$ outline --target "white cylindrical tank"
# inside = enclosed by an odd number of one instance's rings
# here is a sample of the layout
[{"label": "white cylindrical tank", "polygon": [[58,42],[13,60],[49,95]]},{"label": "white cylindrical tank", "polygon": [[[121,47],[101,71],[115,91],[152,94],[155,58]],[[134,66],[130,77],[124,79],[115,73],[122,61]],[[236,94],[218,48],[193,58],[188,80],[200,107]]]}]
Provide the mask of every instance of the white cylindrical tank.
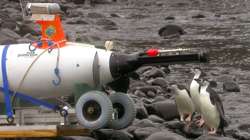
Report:
[{"label": "white cylindrical tank", "polygon": [[[98,55],[99,63],[100,81],[99,85],[107,83],[115,79],[113,79],[111,74],[109,65],[112,52],[94,48],[89,47],[85,47],[81,45],[71,45],[60,48],[59,62],[58,63],[59,75],[61,79],[61,82],[58,86],[53,84],[53,79],[57,84],[58,78],[54,72],[57,63],[58,49],[54,49],[51,53],[46,52],[40,56],[31,68],[22,83],[17,92],[37,99],[41,99],[60,96],[69,94],[74,93],[74,88],[75,84],[80,83],[85,83],[92,87],[94,86],[93,73],[93,64],[96,52]],[[36,49],[33,53],[28,49],[30,44],[18,44],[16,45],[10,45],[7,51],[6,56],[6,69],[8,80],[9,90],[15,91],[22,79],[24,75],[36,57],[44,51],[43,49]],[[3,87],[2,69],[0,69],[0,87]],[[5,102],[4,93],[0,92],[0,102]],[[0,53],[1,55],[5,46],[0,46]],[[2,64],[2,57],[0,57],[1,62]]]}]

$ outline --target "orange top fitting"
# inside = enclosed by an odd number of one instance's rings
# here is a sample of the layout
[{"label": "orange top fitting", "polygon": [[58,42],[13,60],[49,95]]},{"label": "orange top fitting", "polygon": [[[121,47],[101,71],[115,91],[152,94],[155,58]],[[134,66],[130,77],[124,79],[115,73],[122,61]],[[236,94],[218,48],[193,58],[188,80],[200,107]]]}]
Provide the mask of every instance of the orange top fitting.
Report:
[{"label": "orange top fitting", "polygon": [[[41,25],[42,27],[42,39],[51,39],[53,43],[58,43],[59,45],[59,47],[64,47],[66,44],[66,39],[64,33],[59,16],[60,15],[56,14],[55,17],[54,21],[36,21],[36,23]],[[49,47],[48,43],[42,43],[44,44],[40,47],[37,48],[39,49],[47,49]],[[58,48],[58,45],[54,45],[53,49]],[[35,48],[36,44],[36,43],[34,43],[33,45]],[[45,40],[44,42],[46,42]]]}]

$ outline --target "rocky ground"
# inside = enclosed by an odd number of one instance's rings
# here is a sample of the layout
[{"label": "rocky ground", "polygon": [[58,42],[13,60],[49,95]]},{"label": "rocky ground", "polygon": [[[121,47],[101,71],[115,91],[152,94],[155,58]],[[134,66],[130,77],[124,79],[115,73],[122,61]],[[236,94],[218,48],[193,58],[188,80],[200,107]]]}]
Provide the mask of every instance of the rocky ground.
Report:
[{"label": "rocky ground", "polygon": [[[77,4],[69,1],[61,0],[32,0],[32,2],[57,2],[61,7],[62,11],[60,15],[66,36],[68,41],[88,43],[103,47],[106,40],[114,41],[116,44],[116,49],[122,52],[133,52],[142,51],[153,48],[162,49],[187,48],[192,50],[192,52],[209,51],[211,54],[211,62],[204,64],[178,64],[169,66],[170,70],[170,75],[166,72],[164,67],[147,67],[141,68],[137,72],[141,80],[133,80],[131,77],[130,89],[128,93],[135,101],[137,108],[137,118],[134,122],[133,125],[122,131],[108,130],[103,129],[95,132],[96,136],[90,137],[65,137],[65,139],[143,139],[151,140],[156,139],[240,139],[250,139],[250,110],[249,77],[250,79],[249,64],[250,58],[248,54],[250,50],[249,43],[250,31],[249,27],[250,17],[250,3],[246,0],[146,0],[122,0],[109,4],[91,4],[87,1],[83,4]],[[197,66],[201,67],[205,72],[210,80],[217,84],[214,88],[219,94],[222,100],[226,114],[230,123],[225,130],[228,137],[224,137],[207,135],[209,129],[205,126],[199,127],[193,123],[179,122],[179,117],[172,99],[172,94],[165,90],[165,85],[170,81],[174,80],[188,87],[191,81],[193,74],[187,73],[189,69]],[[40,26],[33,23],[23,21],[19,2],[5,0],[0,2],[0,44],[29,43],[36,41],[41,34]],[[140,87],[150,87],[151,90],[143,91]],[[200,116],[196,114],[193,117],[194,122]],[[23,6],[28,2],[23,0]],[[159,30],[164,26],[164,30]],[[157,91],[155,88],[162,89]],[[161,82],[152,82],[159,80]]]}]

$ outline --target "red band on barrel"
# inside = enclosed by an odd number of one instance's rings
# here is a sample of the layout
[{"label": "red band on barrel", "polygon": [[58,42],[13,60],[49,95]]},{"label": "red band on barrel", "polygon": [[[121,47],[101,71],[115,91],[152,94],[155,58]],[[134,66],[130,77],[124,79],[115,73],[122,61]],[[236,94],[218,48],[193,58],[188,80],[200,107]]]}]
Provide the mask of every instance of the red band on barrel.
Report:
[{"label": "red band on barrel", "polygon": [[149,49],[151,50],[148,50],[147,54],[148,52],[148,56],[157,56],[158,54],[158,49]]}]

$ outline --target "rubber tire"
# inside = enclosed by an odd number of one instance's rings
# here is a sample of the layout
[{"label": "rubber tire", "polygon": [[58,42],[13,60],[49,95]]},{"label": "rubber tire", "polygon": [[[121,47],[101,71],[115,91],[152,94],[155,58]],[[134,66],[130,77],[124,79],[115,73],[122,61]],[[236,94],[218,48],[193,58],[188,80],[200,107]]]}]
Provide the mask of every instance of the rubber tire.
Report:
[{"label": "rubber tire", "polygon": [[[134,102],[132,98],[129,96],[127,94],[118,92],[119,93],[111,94],[109,97],[113,105],[116,103],[117,103],[123,106],[125,112],[122,112],[125,114],[120,118],[117,120],[119,121],[110,121],[108,125],[108,127],[116,130],[120,130],[125,128],[131,125],[133,122],[136,116],[136,107]],[[119,117],[119,115],[117,116]],[[113,107],[114,109],[114,106]]]},{"label": "rubber tire", "polygon": [[[82,95],[77,102],[76,107],[76,116],[80,125],[87,129],[92,130],[97,130],[102,128],[106,126],[112,118],[113,109],[112,104],[110,100],[106,94],[102,92],[96,91],[91,91]],[[100,117],[96,120],[92,121],[88,121],[83,115],[83,106],[89,101],[96,101],[100,106],[102,111]]]}]

